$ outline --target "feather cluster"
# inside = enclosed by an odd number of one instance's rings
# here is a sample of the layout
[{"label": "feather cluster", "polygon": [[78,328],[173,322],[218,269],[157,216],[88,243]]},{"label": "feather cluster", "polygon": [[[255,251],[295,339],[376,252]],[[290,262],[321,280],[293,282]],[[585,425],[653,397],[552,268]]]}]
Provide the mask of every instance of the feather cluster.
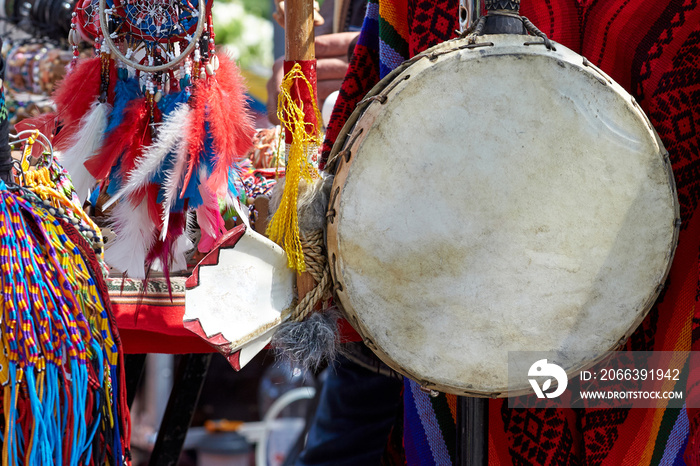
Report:
[{"label": "feather cluster", "polygon": [[111,105],[95,101],[89,111],[79,123],[79,129],[71,138],[68,149],[62,153],[60,160],[66,170],[70,173],[73,184],[80,200],[84,202],[87,198],[89,190],[93,187],[96,181],[85,166],[86,161],[96,156],[101,149],[102,141],[107,124],[107,117],[111,111]]},{"label": "feather cluster", "polygon": [[98,180],[112,198],[104,209],[118,202],[112,214],[117,237],[106,253],[108,264],[132,277],[143,277],[150,266],[162,268],[167,277],[169,270],[183,266],[186,249],[191,244],[187,236],[187,210],[197,210],[197,218],[208,242],[212,243],[225,232],[217,198],[228,191],[230,167],[245,155],[251,146],[255,130],[246,101],[243,80],[234,62],[225,55],[218,54],[219,68],[215,74],[191,81],[189,76],[181,76],[171,93],[163,96],[157,103],[144,92],[137,78],[124,69],[109,68],[110,83],[105,104],[99,101],[103,58],[84,60],[68,75],[53,97],[57,105],[56,119],[63,126],[62,157],[83,200],[89,190]]}]

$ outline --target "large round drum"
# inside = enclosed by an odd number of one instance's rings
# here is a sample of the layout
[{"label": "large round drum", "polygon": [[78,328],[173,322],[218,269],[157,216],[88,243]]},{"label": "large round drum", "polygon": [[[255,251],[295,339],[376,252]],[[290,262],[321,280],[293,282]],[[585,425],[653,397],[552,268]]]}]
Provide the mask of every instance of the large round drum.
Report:
[{"label": "large round drum", "polygon": [[337,295],[352,324],[385,363],[429,388],[456,394],[503,396],[529,392],[528,380],[517,386],[508,383],[508,353],[515,351],[552,351],[559,355],[557,362],[570,374],[597,362],[606,352],[619,347],[637,327],[655,301],[667,276],[677,240],[680,214],[667,152],[642,111],[627,92],[579,55],[559,44],[551,51],[528,36],[496,35],[479,37],[475,45],[463,40],[446,42],[409,61],[377,85],[350,118],[331,155],[338,163],[330,204],[327,242]]}]

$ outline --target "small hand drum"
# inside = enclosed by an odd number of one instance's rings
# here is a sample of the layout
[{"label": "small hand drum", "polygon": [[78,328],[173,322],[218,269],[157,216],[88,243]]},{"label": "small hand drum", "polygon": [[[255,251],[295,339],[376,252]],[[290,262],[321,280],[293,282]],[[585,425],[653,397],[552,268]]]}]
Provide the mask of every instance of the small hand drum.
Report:
[{"label": "small hand drum", "polygon": [[632,97],[586,59],[559,44],[551,51],[539,39],[520,35],[490,35],[477,38],[474,44],[465,39],[443,43],[405,63],[379,83],[354,112],[330,155],[338,165],[329,208],[328,249],[338,300],[367,344],[386,364],[429,388],[455,394],[500,397],[532,392],[527,380],[517,387],[508,387],[508,353],[512,351],[555,351],[568,375],[593,364],[606,353],[622,345],[650,310],[668,274],[678,236],[679,208],[667,152],[649,122]]}]

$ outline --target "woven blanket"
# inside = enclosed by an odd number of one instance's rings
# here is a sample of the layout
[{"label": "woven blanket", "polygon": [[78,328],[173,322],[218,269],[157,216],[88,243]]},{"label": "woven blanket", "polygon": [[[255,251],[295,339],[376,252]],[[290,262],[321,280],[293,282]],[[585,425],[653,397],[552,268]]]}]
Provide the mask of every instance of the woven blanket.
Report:
[{"label": "woven blanket", "polygon": [[[670,153],[681,206],[682,226],[675,259],[665,288],[652,311],[628,341],[627,350],[685,351],[700,349],[700,294],[700,216],[696,216],[700,191],[700,4],[695,0],[525,0],[520,11],[552,39],[587,57],[629,91],[643,107]],[[509,409],[503,401],[493,400],[489,408],[489,464],[602,465],[698,464],[699,444],[696,438],[700,416],[696,410],[674,409],[549,409],[545,410]],[[457,28],[457,0],[370,0],[364,25],[329,126],[321,159],[324,163],[342,127],[356,105],[377,81],[402,61],[442,41],[453,37]],[[450,465],[454,459],[454,399],[443,395],[433,399],[418,390],[413,382],[407,381],[404,393],[404,445],[407,464]],[[692,368],[687,384],[691,397],[697,396],[700,368]]]}]

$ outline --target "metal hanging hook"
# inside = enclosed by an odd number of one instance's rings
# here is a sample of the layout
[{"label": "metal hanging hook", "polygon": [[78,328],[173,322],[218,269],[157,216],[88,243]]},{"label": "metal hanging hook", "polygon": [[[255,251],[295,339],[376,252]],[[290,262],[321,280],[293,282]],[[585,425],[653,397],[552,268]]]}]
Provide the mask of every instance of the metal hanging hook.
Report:
[{"label": "metal hanging hook", "polygon": [[460,0],[459,7],[459,22],[460,28],[459,33],[464,34],[477,23],[480,16],[481,8],[481,0]]},{"label": "metal hanging hook", "polygon": [[13,149],[16,145],[31,141],[31,143],[38,142],[44,149],[44,154],[49,153],[49,165],[53,164],[54,158],[54,150],[50,140],[44,134],[37,130],[24,130],[15,134],[8,134],[11,140],[10,145]]}]

